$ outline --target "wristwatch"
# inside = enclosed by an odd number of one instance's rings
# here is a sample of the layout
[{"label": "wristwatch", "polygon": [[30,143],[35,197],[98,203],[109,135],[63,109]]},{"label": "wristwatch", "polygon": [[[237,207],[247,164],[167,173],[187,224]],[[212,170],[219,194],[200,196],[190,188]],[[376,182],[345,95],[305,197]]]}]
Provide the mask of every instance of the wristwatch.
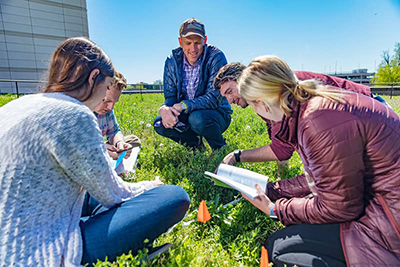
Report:
[{"label": "wristwatch", "polygon": [[236,162],[240,162],[241,150],[235,150],[234,153],[234,155]]},{"label": "wristwatch", "polygon": [[185,103],[184,102],[180,102],[181,107],[184,112],[186,109],[187,108]]}]

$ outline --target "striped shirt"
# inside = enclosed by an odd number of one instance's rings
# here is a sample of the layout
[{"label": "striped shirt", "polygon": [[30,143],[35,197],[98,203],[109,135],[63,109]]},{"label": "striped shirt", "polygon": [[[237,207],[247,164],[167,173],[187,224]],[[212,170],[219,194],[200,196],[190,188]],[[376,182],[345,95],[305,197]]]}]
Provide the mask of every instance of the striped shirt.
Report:
[{"label": "striped shirt", "polygon": [[186,55],[183,58],[183,75],[182,90],[184,95],[184,99],[187,100],[191,100],[195,98],[196,91],[198,86],[199,80],[200,60],[197,60],[197,61],[194,66],[191,66],[186,59]]},{"label": "striped shirt", "polygon": [[106,136],[107,139],[110,143],[111,138],[119,132],[121,131],[120,128],[119,124],[118,124],[115,116],[113,110],[110,111],[106,113],[107,114],[102,115],[95,113],[94,113],[98,121],[99,126],[103,136]]}]

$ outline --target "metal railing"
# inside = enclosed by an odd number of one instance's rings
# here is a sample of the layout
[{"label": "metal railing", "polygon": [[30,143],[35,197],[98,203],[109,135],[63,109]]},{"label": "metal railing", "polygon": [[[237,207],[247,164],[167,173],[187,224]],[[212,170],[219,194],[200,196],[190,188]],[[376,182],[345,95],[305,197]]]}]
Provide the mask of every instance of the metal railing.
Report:
[{"label": "metal railing", "polygon": [[[18,98],[20,94],[30,94],[33,92],[20,92],[20,88],[19,83],[23,84],[24,83],[31,83],[36,84],[45,83],[45,81],[33,80],[22,80],[4,79],[0,79],[0,94],[11,93],[9,92],[3,92],[1,89],[1,83],[11,83],[15,85],[15,87],[16,93]],[[140,94],[159,93],[163,93],[162,85],[158,85],[155,87],[159,87],[159,89],[155,89],[137,88],[129,88],[125,90],[123,90],[123,94]],[[10,92],[13,93],[15,92]]]},{"label": "metal railing", "polygon": [[143,94],[158,93],[162,93],[164,92],[163,89],[126,89],[122,91],[125,94]]},{"label": "metal railing", "polygon": [[[395,90],[396,89],[400,89],[400,85],[400,82],[394,82],[392,83],[371,83],[368,85],[371,89],[371,92],[376,93],[387,95],[389,90],[390,99],[392,99],[393,95],[396,93]],[[399,91],[398,93],[400,94],[400,90]]]},{"label": "metal railing", "polygon": [[[8,82],[9,83],[15,84],[16,92],[18,98],[20,94],[19,90],[19,86],[18,83],[29,83],[38,84],[42,83],[42,81],[34,80],[23,80],[5,79],[0,79],[0,83]],[[0,93],[4,93],[1,90],[1,83],[0,86]],[[20,93],[23,94],[27,94],[26,92],[24,93]]]},{"label": "metal railing", "polygon": [[[390,99],[395,95],[400,95],[400,82],[396,82],[392,83],[374,83],[368,84],[372,92],[385,95],[390,95]],[[45,81],[31,80],[22,80],[4,79],[0,79],[0,94],[4,94],[7,92],[2,92],[1,87],[1,83],[6,83],[4,82],[15,84],[15,86],[17,97],[21,94],[29,94],[32,92],[20,92],[20,88],[19,83],[23,84],[26,83],[30,83],[39,84]],[[131,88],[123,91],[123,94],[140,94],[159,93],[163,93],[163,89],[139,89]]]}]

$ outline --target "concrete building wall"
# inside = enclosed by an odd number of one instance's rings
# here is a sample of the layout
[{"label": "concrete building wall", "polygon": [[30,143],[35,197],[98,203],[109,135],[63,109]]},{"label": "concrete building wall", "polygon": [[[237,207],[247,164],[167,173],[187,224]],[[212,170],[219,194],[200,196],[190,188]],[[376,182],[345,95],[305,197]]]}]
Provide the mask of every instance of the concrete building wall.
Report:
[{"label": "concrete building wall", "polygon": [[[46,80],[45,74],[51,55],[55,48],[66,38],[78,36],[89,36],[86,4],[86,0],[0,0],[0,79],[25,80]],[[33,93],[37,91],[37,84],[33,83],[18,83],[19,92],[26,93]],[[10,83],[0,82],[0,93],[16,93],[15,83]]]}]

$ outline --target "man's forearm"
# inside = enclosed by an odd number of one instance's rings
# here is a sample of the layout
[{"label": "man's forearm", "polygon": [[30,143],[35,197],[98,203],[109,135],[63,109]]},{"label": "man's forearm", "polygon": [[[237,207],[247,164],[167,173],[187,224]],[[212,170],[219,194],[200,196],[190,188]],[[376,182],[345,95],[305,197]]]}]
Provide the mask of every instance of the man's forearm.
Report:
[{"label": "man's forearm", "polygon": [[124,142],[124,137],[122,133],[120,132],[119,132],[111,138],[110,143],[115,146],[116,146],[118,142]]},{"label": "man's forearm", "polygon": [[265,146],[249,150],[242,150],[240,157],[240,161],[243,162],[261,162],[274,161],[278,161],[278,159],[270,147],[270,144]]}]

